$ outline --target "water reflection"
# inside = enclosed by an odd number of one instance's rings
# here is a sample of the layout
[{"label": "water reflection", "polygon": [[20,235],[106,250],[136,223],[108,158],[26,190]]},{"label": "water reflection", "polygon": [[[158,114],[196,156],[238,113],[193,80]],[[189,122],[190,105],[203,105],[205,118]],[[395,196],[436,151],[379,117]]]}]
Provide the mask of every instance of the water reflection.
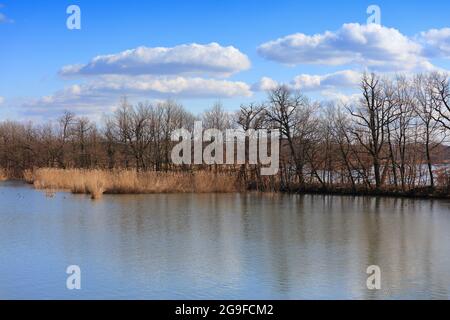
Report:
[{"label": "water reflection", "polygon": [[[0,214],[0,253],[3,261],[0,267],[0,298],[119,298],[180,299],[308,299],[450,298],[450,226],[449,201],[353,197],[244,194],[108,196],[94,203],[87,197],[60,193],[53,199],[22,185],[4,183],[0,189],[0,200],[3,205]],[[69,293],[65,288],[65,268],[70,264],[79,264],[83,273],[83,290]],[[366,268],[370,265],[380,265],[382,272],[382,291],[369,291],[366,287]]]}]

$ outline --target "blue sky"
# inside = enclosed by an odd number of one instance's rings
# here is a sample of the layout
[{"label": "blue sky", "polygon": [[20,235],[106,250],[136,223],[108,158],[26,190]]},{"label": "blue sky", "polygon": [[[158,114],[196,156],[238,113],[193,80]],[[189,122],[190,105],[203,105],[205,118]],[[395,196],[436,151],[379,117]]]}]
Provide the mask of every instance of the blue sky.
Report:
[{"label": "blue sky", "polygon": [[[275,83],[287,83],[317,99],[326,99],[343,94],[349,96],[358,91],[352,82],[357,73],[367,68],[381,73],[404,72],[419,72],[437,69],[443,71],[450,69],[450,32],[448,28],[448,15],[450,2],[438,0],[418,1],[269,1],[265,0],[197,1],[104,1],[98,0],[66,1],[36,0],[0,0],[0,117],[12,119],[39,119],[59,116],[63,109],[72,109],[78,113],[96,116],[109,112],[118,104],[120,95],[129,95],[134,101],[175,98],[196,114],[220,100],[228,110],[237,109],[241,103],[264,100],[265,90]],[[130,53],[135,69],[116,72],[110,59],[102,65],[92,61],[96,57],[121,53],[145,46],[144,54],[153,56],[157,47],[169,48],[169,52],[150,61],[152,70],[136,74],[136,67],[146,71],[150,60],[140,61],[139,51]],[[70,5],[78,5],[81,10],[82,30],[68,30],[66,8]],[[366,29],[367,6],[377,4],[381,10],[381,28]],[[72,68],[70,74],[62,74],[62,67],[84,65],[81,70]],[[371,44],[361,47],[358,36],[370,40],[375,49],[371,50]],[[168,60],[177,62],[173,64],[161,63]],[[179,91],[180,84],[186,86],[185,90]]]}]

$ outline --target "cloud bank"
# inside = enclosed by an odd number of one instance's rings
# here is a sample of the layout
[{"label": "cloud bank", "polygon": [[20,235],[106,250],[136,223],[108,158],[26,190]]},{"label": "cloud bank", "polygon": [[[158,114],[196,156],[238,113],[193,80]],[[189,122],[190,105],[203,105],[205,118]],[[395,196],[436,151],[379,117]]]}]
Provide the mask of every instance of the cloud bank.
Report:
[{"label": "cloud bank", "polygon": [[346,70],[337,72],[323,75],[314,75],[302,74],[295,77],[291,84],[292,88],[306,91],[310,91],[335,88],[354,88],[358,86],[361,80],[361,73],[355,71],[349,70]]},{"label": "cloud bank", "polygon": [[196,78],[172,77],[155,78],[150,76],[105,76],[88,83],[70,86],[51,95],[36,99],[24,105],[27,112],[34,114],[41,114],[51,109],[51,112],[60,111],[67,109],[74,110],[84,114],[98,113],[100,111],[112,110],[122,96],[136,97],[141,98],[145,97],[152,98],[215,98],[248,97],[252,95],[250,88],[246,83],[223,80]]},{"label": "cloud bank", "polygon": [[160,47],[152,48],[140,47],[115,54],[97,56],[85,65],[69,65],[62,68],[59,73],[66,77],[84,78],[85,82],[67,87],[52,94],[29,102],[23,106],[25,111],[40,114],[46,110],[53,110],[76,109],[81,113],[88,114],[106,110],[117,103],[122,95],[141,99],[192,98],[196,99],[215,98],[249,97],[253,93],[249,85],[243,82],[223,80],[227,77],[250,68],[251,64],[247,56],[232,46],[224,47],[217,43],[204,44],[182,44],[171,48]]},{"label": "cloud bank", "polygon": [[[325,90],[332,90],[341,88],[346,89],[353,88],[353,89],[357,88],[360,83],[362,75],[360,72],[349,70],[344,70],[333,73],[321,75],[301,74],[297,76],[291,81],[283,84],[294,90],[299,90],[303,92]],[[264,77],[251,87],[255,91],[267,91],[273,89],[281,84],[269,77]]]},{"label": "cloud bank", "polygon": [[444,28],[442,29],[432,29],[426,32],[422,32],[416,39],[423,45],[425,54],[430,57],[445,58],[450,59],[450,28]]},{"label": "cloud bank", "polygon": [[64,76],[81,76],[114,74],[125,75],[205,75],[227,77],[233,74],[249,69],[251,65],[250,61],[247,56],[232,46],[224,47],[216,43],[212,43],[204,45],[194,43],[181,45],[170,48],[162,47],[149,48],[147,47],[140,47],[115,54],[98,56],[92,59],[89,63],[80,65],[69,65],[62,68],[60,74]]},{"label": "cloud bank", "polygon": [[[257,52],[264,58],[289,65],[309,64],[334,66],[345,65],[355,65],[367,67],[375,71],[413,71],[420,70],[427,71],[435,68],[429,61],[425,49],[421,43],[404,35],[394,28],[390,28],[375,24],[361,25],[357,23],[344,24],[339,30],[332,32],[328,31],[322,34],[308,35],[301,33],[292,34],[260,45]],[[448,30],[442,30],[425,33],[421,36],[432,45],[434,39],[441,44],[443,39],[449,40]],[[446,51],[448,46],[440,47],[441,51]]]}]

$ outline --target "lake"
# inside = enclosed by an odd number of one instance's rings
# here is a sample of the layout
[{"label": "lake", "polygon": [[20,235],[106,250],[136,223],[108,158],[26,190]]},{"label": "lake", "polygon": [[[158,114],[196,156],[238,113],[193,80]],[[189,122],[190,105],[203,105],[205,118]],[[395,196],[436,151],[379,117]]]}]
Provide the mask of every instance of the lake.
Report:
[{"label": "lake", "polygon": [[[450,299],[450,200],[421,200],[367,197],[349,197],[314,195],[230,194],[105,195],[101,200],[93,201],[87,196],[60,192],[49,198],[45,193],[18,182],[0,182],[0,299],[7,299]],[[68,265],[78,265],[81,269],[81,290],[67,290],[66,284]],[[367,277],[366,268],[375,264],[381,268],[381,290],[368,290],[366,283]]]}]

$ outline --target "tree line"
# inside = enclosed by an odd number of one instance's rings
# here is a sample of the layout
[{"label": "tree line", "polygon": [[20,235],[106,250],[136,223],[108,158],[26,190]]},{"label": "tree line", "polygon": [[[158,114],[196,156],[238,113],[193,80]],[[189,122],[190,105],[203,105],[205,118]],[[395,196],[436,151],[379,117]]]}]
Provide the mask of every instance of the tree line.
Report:
[{"label": "tree line", "polygon": [[[448,189],[450,185],[450,149],[446,144],[450,126],[450,88],[448,76],[438,73],[430,73],[408,77],[399,75],[393,78],[384,78],[376,74],[364,74],[361,79],[359,100],[347,104],[336,102],[316,103],[301,92],[295,91],[286,86],[280,86],[268,92],[266,101],[241,106],[237,112],[229,113],[218,103],[200,115],[194,115],[177,102],[169,100],[155,104],[147,103],[129,104],[125,98],[115,112],[107,116],[98,124],[85,117],[80,117],[67,111],[56,121],[39,124],[6,121],[0,122],[0,166],[12,176],[20,177],[24,171],[35,168],[130,169],[161,172],[210,170],[227,172],[238,175],[246,188],[292,191],[311,188],[324,189],[408,191],[419,188]],[[196,120],[202,120],[204,128],[253,130],[264,129],[279,129],[281,137],[280,169],[276,177],[262,177],[259,173],[260,165],[248,164],[221,167],[201,165],[189,165],[175,166],[171,161],[171,151],[176,142],[171,141],[171,133],[176,129],[185,128],[191,131]]]}]

